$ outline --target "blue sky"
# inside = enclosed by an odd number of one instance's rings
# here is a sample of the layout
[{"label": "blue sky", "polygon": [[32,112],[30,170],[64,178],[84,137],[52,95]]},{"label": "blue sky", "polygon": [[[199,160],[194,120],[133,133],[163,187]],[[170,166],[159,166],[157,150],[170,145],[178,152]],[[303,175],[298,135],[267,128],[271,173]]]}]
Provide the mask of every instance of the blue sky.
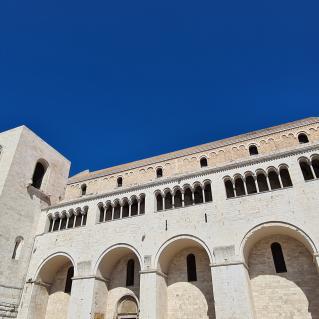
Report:
[{"label": "blue sky", "polygon": [[2,0],[0,4],[0,81],[1,131],[23,124],[29,127],[72,161],[72,174],[88,168],[94,170],[143,158],[310,116],[318,116],[319,94],[319,40],[319,1],[166,1],[96,1],[68,0],[42,1]]}]

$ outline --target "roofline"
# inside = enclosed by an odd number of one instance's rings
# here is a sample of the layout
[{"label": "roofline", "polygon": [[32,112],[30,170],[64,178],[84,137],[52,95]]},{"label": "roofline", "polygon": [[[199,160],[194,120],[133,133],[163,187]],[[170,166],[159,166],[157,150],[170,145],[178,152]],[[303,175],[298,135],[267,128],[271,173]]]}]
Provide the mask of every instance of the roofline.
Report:
[{"label": "roofline", "polygon": [[67,185],[75,184],[81,182],[103,177],[124,172],[129,170],[163,162],[169,160],[191,155],[202,152],[234,144],[280,132],[312,124],[319,123],[319,117],[311,117],[294,121],[272,127],[246,133],[208,143],[179,150],[136,161],[131,162],[92,172],[89,172],[94,176],[86,175],[82,176],[81,172],[69,178]]}]

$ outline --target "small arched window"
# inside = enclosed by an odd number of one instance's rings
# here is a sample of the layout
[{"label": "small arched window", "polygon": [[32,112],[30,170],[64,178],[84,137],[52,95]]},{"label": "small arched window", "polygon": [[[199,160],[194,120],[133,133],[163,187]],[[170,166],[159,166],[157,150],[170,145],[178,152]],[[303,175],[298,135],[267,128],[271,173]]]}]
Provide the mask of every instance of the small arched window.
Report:
[{"label": "small arched window", "polygon": [[275,264],[276,273],[283,273],[287,272],[286,266],[283,254],[281,245],[278,243],[272,243],[271,245],[271,249],[273,258],[274,266]]},{"label": "small arched window", "polygon": [[185,206],[188,206],[193,204],[193,194],[191,189],[187,187],[184,192],[184,202]]},{"label": "small arched window", "polygon": [[23,244],[23,237],[19,236],[18,236],[15,241],[15,244],[12,256],[13,261],[14,260],[18,260],[20,256]]},{"label": "small arched window", "polygon": [[319,178],[319,158],[317,157],[315,158],[313,158],[311,162],[315,176],[317,177],[315,178]]},{"label": "small arched window", "polygon": [[257,193],[257,190],[255,180],[253,176],[252,175],[248,175],[246,178],[246,184],[247,192],[248,194],[252,194]]},{"label": "small arched window", "polygon": [[165,205],[165,209],[171,209],[173,208],[172,195],[170,192],[166,192],[164,200]]},{"label": "small arched window", "polygon": [[140,209],[139,214],[144,214],[145,212],[145,195],[141,195],[140,200]]},{"label": "small arched window", "polygon": [[246,195],[245,187],[243,181],[241,177],[237,177],[235,180],[235,186],[236,196],[241,196]]},{"label": "small arched window", "polygon": [[298,140],[300,144],[304,144],[309,142],[308,136],[304,133],[300,133],[298,136]]},{"label": "small arched window", "polygon": [[82,196],[86,195],[87,187],[87,185],[86,184],[82,184],[81,187],[81,194]]},{"label": "small arched window", "polygon": [[268,174],[269,181],[271,189],[271,190],[280,189],[281,187],[280,181],[279,180],[278,173],[276,171],[272,170],[271,170]]},{"label": "small arched window", "polygon": [[64,292],[67,293],[71,293],[72,285],[72,279],[74,275],[74,268],[73,266],[69,268],[67,274],[65,286]]},{"label": "small arched window", "polygon": [[136,197],[135,197],[130,201],[132,201],[131,206],[131,216],[134,216],[138,214],[138,202]]},{"label": "small arched window", "polygon": [[289,187],[293,186],[290,175],[288,170],[289,169],[285,167],[281,167],[279,172],[283,187]]},{"label": "small arched window", "polygon": [[262,172],[258,172],[260,173],[257,173],[257,185],[258,183],[259,192],[262,192],[269,191],[269,189],[266,175]]},{"label": "small arched window", "polygon": [[204,187],[204,190],[205,202],[211,202],[213,200],[212,197],[212,193],[211,184],[208,182],[207,181]]},{"label": "small arched window", "polygon": [[99,217],[99,222],[103,222],[105,218],[105,209],[102,203],[100,204],[99,205],[99,214],[100,212]]},{"label": "small arched window", "polygon": [[122,187],[123,183],[123,178],[122,177],[118,177],[117,180],[117,187]]},{"label": "small arched window", "polygon": [[129,217],[129,204],[127,200],[126,199],[123,203],[122,210],[122,216],[123,218],[128,217]]},{"label": "small arched window", "polygon": [[45,174],[46,170],[45,166],[42,163],[38,162],[36,164],[32,179],[32,186],[38,189],[40,189],[42,184],[43,178]]},{"label": "small arched window", "polygon": [[301,160],[299,163],[304,179],[305,181],[314,179],[314,175],[313,174],[309,163],[307,162],[309,161]]},{"label": "small arched window", "polygon": [[127,264],[126,282],[126,287],[135,285],[134,284],[134,269],[135,264],[133,259],[130,259]]},{"label": "small arched window", "polygon": [[117,202],[114,207],[114,214],[113,219],[119,219],[121,216],[120,217],[121,213],[121,206],[119,202]]},{"label": "small arched window", "polygon": [[112,220],[112,214],[113,208],[111,204],[109,203],[107,206],[105,214],[105,220],[107,221]]},{"label": "small arched window", "polygon": [[163,177],[163,169],[161,168],[157,168],[156,171],[156,177],[159,178]]},{"label": "small arched window", "polygon": [[157,205],[157,211],[162,211],[163,209],[163,198],[161,194],[159,192],[156,197]]},{"label": "small arched window", "polygon": [[200,159],[200,166],[203,167],[207,167],[208,165],[207,159],[204,157]]},{"label": "small arched window", "polygon": [[249,148],[249,153],[251,156],[256,155],[258,155],[258,149],[256,145],[250,145]]},{"label": "small arched window", "polygon": [[187,270],[188,282],[198,281],[197,280],[196,261],[194,254],[189,254],[187,257]]},{"label": "small arched window", "polygon": [[226,192],[226,194],[227,198],[231,198],[235,197],[234,189],[232,181],[228,179],[224,181]]}]

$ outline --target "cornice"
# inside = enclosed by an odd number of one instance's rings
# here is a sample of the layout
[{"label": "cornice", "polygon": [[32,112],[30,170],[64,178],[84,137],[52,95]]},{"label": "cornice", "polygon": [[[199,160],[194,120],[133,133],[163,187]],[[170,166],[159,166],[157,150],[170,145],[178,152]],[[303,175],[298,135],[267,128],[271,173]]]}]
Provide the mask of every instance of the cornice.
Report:
[{"label": "cornice", "polygon": [[59,208],[85,202],[90,202],[107,197],[118,195],[125,197],[127,193],[140,191],[141,193],[150,188],[153,188],[157,186],[166,187],[164,186],[173,182],[181,183],[181,180],[196,178],[202,178],[212,174],[256,164],[293,156],[296,155],[311,151],[319,151],[319,144],[313,144],[315,145],[300,146],[296,148],[265,155],[256,155],[248,159],[239,161],[221,166],[219,166],[212,168],[201,169],[200,171],[164,178],[160,178],[156,180],[143,184],[116,190],[109,192],[88,196],[57,204],[41,210],[43,211],[47,211],[52,209]]},{"label": "cornice", "polygon": [[69,178],[68,185],[76,184],[77,183],[91,180],[114,174],[122,173],[132,169],[140,168],[146,166],[161,163],[165,161],[196,154],[201,152],[210,151],[223,147],[243,142],[246,142],[253,139],[262,138],[269,135],[287,131],[298,128],[314,124],[319,124],[319,118],[313,117],[308,118],[272,127],[246,133],[216,141],[211,142],[204,144],[187,148],[182,150],[179,150],[164,154],[116,166],[89,173],[83,176],[81,174]]}]

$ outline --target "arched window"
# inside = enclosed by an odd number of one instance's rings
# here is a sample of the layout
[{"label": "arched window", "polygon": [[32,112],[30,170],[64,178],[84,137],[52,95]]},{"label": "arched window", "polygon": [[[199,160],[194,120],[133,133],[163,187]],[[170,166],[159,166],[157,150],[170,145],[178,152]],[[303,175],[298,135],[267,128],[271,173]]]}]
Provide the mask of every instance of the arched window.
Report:
[{"label": "arched window", "polygon": [[122,216],[120,216],[121,212],[121,207],[119,202],[117,202],[114,207],[114,214],[113,219],[118,219]]},{"label": "arched window", "polygon": [[172,209],[173,206],[172,201],[172,194],[170,192],[166,192],[164,200],[165,204],[165,209]]},{"label": "arched window", "polygon": [[103,205],[104,204],[99,204],[99,214],[100,212],[99,217],[99,222],[103,222],[105,217],[105,209]]},{"label": "arched window", "polygon": [[127,200],[126,199],[123,203],[122,210],[122,217],[124,218],[129,216],[129,205]]},{"label": "arched window", "polygon": [[87,185],[86,184],[82,184],[81,187],[81,194],[82,196],[86,195],[87,187]]},{"label": "arched window", "polygon": [[271,190],[280,189],[281,187],[281,186],[277,172],[273,170],[271,170],[268,174],[269,181],[271,189]]},{"label": "arched window", "polygon": [[203,203],[203,191],[201,187],[202,186],[197,185],[194,190],[194,203],[197,204]]},{"label": "arched window", "polygon": [[122,177],[118,177],[117,180],[117,187],[122,187],[123,183],[123,178]]},{"label": "arched window", "polygon": [[188,282],[198,281],[197,280],[196,261],[194,254],[189,254],[187,257],[187,270]]},{"label": "arched window", "polygon": [[[69,221],[68,223],[68,227],[67,227],[68,229],[73,228],[74,224],[75,216],[73,213],[70,213]],[[58,222],[58,220],[56,220],[54,224],[54,228],[55,228],[55,226]],[[52,229],[54,230],[56,229]]]},{"label": "arched window", "polygon": [[105,220],[107,221],[112,220],[112,212],[113,208],[111,204],[109,203],[107,206],[105,216]]},{"label": "arched window", "polygon": [[19,236],[18,236],[15,241],[15,244],[12,256],[13,261],[14,260],[18,260],[20,256],[23,244],[23,237]]},{"label": "arched window", "polygon": [[163,177],[163,172],[162,168],[157,168],[156,171],[156,177],[159,178]]},{"label": "arched window", "polygon": [[236,196],[241,196],[246,195],[245,189],[243,181],[241,177],[237,177],[235,180],[235,188]]},{"label": "arched window", "polygon": [[319,178],[319,160],[316,156],[316,158],[313,158],[311,162],[315,176],[317,177],[315,178]]},{"label": "arched window", "polygon": [[130,259],[127,264],[127,268],[126,281],[126,286],[133,286],[134,284],[134,268],[135,264],[133,259]]},{"label": "arched window", "polygon": [[300,144],[308,143],[309,141],[308,136],[304,133],[300,133],[298,136],[298,140]]},{"label": "arched window", "polygon": [[[60,220],[59,218],[56,218],[53,225],[53,231],[58,231],[59,230],[59,226]],[[73,228],[73,225],[72,226]]]},{"label": "arched window", "polygon": [[279,172],[280,174],[280,176],[283,187],[289,187],[293,186],[290,175],[288,170],[289,169],[285,167],[281,167]]},{"label": "arched window", "polygon": [[186,188],[184,192],[184,202],[185,206],[188,206],[193,204],[193,197],[192,192],[190,188]]},{"label": "arched window", "polygon": [[45,175],[46,169],[42,163],[38,162],[37,163],[33,174],[32,181],[32,186],[40,190],[43,179],[44,175]]},{"label": "arched window", "polygon": [[214,199],[212,199],[212,195],[211,184],[208,182],[206,182],[204,188],[205,203],[206,202],[210,202]]},{"label": "arched window", "polygon": [[249,153],[251,156],[256,155],[258,155],[258,149],[256,145],[250,145],[249,148]]},{"label": "arched window", "polygon": [[137,198],[134,197],[132,200],[131,207],[131,216],[134,216],[138,214],[138,203]]},{"label": "arched window", "polygon": [[61,218],[60,230],[66,229],[67,220],[67,216],[66,215],[62,215],[64,216]]},{"label": "arched window", "polygon": [[182,194],[180,190],[178,190],[180,189],[176,190],[174,197],[174,204],[175,208],[182,207]]},{"label": "arched window", "polygon": [[314,176],[311,169],[310,164],[309,165],[308,161],[303,160],[299,162],[300,167],[305,181],[314,179]]},{"label": "arched window", "polygon": [[255,180],[253,176],[252,175],[248,175],[246,178],[246,184],[247,192],[248,194],[252,194],[257,193],[257,190]]},{"label": "arched window", "polygon": [[287,272],[286,266],[283,254],[281,245],[278,243],[273,243],[271,244],[271,248],[273,259],[273,260],[275,267],[277,273],[283,273]]},{"label": "arched window", "polygon": [[268,182],[267,184],[267,179],[266,175],[262,172],[258,172],[260,173],[257,173],[257,182],[259,190],[259,192],[269,191]]},{"label": "arched window", "polygon": [[207,167],[208,165],[207,159],[204,157],[200,159],[200,166],[203,167]]},{"label": "arched window", "polygon": [[65,286],[64,292],[67,293],[71,293],[72,285],[72,279],[74,275],[74,268],[73,266],[69,268],[67,274]]},{"label": "arched window", "polygon": [[235,197],[234,189],[232,181],[228,179],[224,181],[226,192],[226,194],[227,198],[231,198]]},{"label": "arched window", "polygon": [[140,210],[139,214],[144,214],[145,212],[145,195],[141,195],[140,200]]},{"label": "arched window", "polygon": [[159,192],[156,197],[157,205],[157,211],[162,211],[163,209],[163,198],[161,194]]}]

